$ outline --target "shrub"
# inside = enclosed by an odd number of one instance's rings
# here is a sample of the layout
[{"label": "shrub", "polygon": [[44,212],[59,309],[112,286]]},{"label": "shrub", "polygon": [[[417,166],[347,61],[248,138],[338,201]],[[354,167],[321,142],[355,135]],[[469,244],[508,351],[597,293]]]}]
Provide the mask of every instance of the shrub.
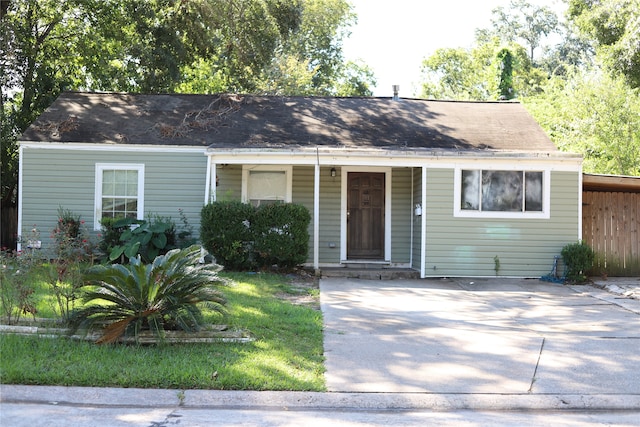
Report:
[{"label": "shrub", "polygon": [[566,276],[568,280],[579,283],[584,283],[587,279],[585,272],[592,267],[594,259],[594,252],[588,245],[583,242],[576,242],[578,243],[569,244],[563,247],[561,254],[564,263],[567,269],[567,273]]},{"label": "shrub", "polygon": [[101,233],[100,235],[101,239],[99,243],[99,249],[106,258],[108,258],[110,253],[115,247],[120,245],[120,237],[125,230],[130,226],[124,225],[118,227],[114,224],[120,219],[107,217],[100,220],[101,229]]},{"label": "shrub", "polygon": [[253,243],[253,236],[250,228],[254,219],[255,209],[250,205],[235,201],[215,202],[204,206],[201,212],[201,232],[200,236],[203,246],[216,258],[216,262],[232,270],[242,270],[254,268]]},{"label": "shrub", "polygon": [[81,215],[75,215],[72,211],[64,209],[61,206],[58,210],[58,217],[56,226],[52,231],[51,237],[53,240],[53,254],[55,259],[70,259],[82,261],[89,261],[94,255],[94,245],[90,238],[89,233],[85,225],[85,221],[81,219]]},{"label": "shrub", "polygon": [[217,262],[232,270],[244,270],[270,267],[274,265],[285,268],[293,267],[304,262],[307,258],[309,237],[308,230],[310,215],[307,208],[301,205],[278,203],[264,205],[258,208],[236,201],[229,202],[223,201],[209,204],[202,209],[201,228],[201,237],[204,247],[215,257]]},{"label": "shrub", "polygon": [[161,253],[165,253],[169,250],[175,248],[175,223],[169,218],[155,216],[155,218],[150,217],[149,220],[139,220],[131,218],[122,218],[113,222],[111,226],[116,229],[122,230],[119,239],[119,244],[113,247],[109,253],[109,260],[114,261],[119,259],[123,256],[130,258],[140,255],[145,262],[150,262]]},{"label": "shrub", "polygon": [[213,287],[222,283],[216,272],[221,268],[214,264],[200,264],[201,248],[195,245],[185,249],[175,249],[155,258],[152,264],[143,264],[139,258],[131,258],[128,265],[116,264],[95,266],[86,272],[84,284],[86,291],[83,297],[85,307],[74,312],[71,321],[73,333],[79,329],[88,331],[98,326],[105,326],[97,343],[114,343],[124,334],[137,338],[142,330],[150,330],[156,337],[163,339],[165,329],[180,329],[186,331],[194,331],[199,329],[204,321],[200,306],[204,305],[216,311],[222,312],[225,301],[221,293]]},{"label": "shrub", "polygon": [[308,229],[311,217],[309,211],[303,205],[277,203],[260,206],[257,210],[253,230],[255,237],[255,251],[259,258],[258,262],[262,267],[276,265],[286,268],[291,268],[305,262],[307,258],[309,238]]}]

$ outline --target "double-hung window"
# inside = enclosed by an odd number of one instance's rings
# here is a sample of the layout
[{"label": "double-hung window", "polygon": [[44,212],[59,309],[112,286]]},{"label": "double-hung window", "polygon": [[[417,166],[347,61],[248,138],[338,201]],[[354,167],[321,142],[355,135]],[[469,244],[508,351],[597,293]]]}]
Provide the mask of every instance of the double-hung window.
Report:
[{"label": "double-hung window", "polygon": [[540,170],[512,170],[470,169],[457,169],[456,174],[455,204],[454,211],[455,216],[480,217],[496,217],[549,218],[549,172]]},{"label": "double-hung window", "polygon": [[264,204],[282,202],[291,203],[292,195],[292,166],[247,165],[243,165],[242,195],[242,201],[257,206]]},{"label": "double-hung window", "polygon": [[144,197],[144,164],[96,164],[95,191],[95,229],[100,229],[100,221],[104,218],[121,218],[126,217],[142,219],[144,210],[143,203]]}]

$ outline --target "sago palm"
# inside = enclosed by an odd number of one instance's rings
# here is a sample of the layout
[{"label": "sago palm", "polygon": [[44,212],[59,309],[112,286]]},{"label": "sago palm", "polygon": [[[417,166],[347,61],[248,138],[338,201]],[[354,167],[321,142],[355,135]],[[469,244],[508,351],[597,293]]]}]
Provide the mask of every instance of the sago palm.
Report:
[{"label": "sago palm", "polygon": [[83,297],[84,307],[74,313],[72,320],[73,331],[80,330],[88,331],[98,326],[103,327],[102,336],[98,339],[97,343],[111,343],[117,341],[123,335],[133,336],[137,339],[141,330],[149,330],[161,340],[166,329],[198,330],[202,325],[203,317],[201,308],[206,307],[219,312],[223,311],[225,300],[217,287],[223,284],[217,273],[221,267],[213,264],[199,264],[202,254],[200,246],[192,246],[185,249],[176,249],[155,258],[151,264],[143,264],[139,258],[132,258],[129,264],[102,265],[94,267],[87,271],[83,287],[87,290]]}]

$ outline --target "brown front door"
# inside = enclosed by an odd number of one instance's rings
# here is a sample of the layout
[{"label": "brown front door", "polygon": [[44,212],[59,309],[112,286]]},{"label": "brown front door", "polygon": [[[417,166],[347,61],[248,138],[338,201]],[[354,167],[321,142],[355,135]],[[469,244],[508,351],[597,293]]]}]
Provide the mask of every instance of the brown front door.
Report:
[{"label": "brown front door", "polygon": [[385,177],[385,173],[349,172],[347,184],[347,259],[384,259],[384,245]]}]

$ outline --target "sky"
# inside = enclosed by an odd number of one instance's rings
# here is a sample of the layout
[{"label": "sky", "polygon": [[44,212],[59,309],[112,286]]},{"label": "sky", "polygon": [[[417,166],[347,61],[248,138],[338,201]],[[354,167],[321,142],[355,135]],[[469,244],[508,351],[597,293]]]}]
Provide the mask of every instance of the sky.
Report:
[{"label": "sky", "polygon": [[[491,10],[499,6],[508,7],[510,0],[350,0],[358,17],[358,22],[351,30],[351,36],[343,43],[343,54],[347,60],[362,60],[373,69],[378,84],[374,89],[374,96],[392,96],[392,84],[400,85],[399,96],[412,97],[419,91],[420,66],[423,59],[431,55],[437,48],[469,48],[473,45],[475,29],[490,27]],[[550,7],[557,12],[562,12],[565,8],[560,0],[528,0],[533,4]]]}]

